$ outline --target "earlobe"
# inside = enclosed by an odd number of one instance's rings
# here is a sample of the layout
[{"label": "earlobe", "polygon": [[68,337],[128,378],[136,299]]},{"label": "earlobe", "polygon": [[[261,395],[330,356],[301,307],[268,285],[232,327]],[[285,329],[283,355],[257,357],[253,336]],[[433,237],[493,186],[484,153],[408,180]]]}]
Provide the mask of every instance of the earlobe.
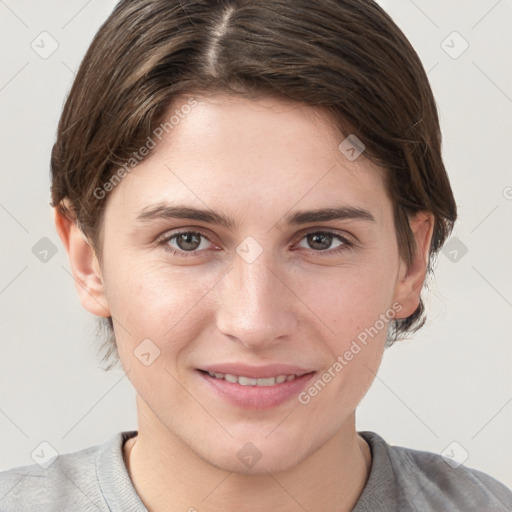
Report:
[{"label": "earlobe", "polygon": [[402,306],[400,317],[405,318],[413,314],[419,305],[421,292],[425,279],[428,266],[430,245],[433,232],[434,223],[434,219],[432,214],[428,212],[419,212],[409,220],[410,227],[414,237],[416,249],[415,253],[409,265],[401,259],[398,278],[395,290],[395,301],[399,302]]},{"label": "earlobe", "polygon": [[56,208],[54,208],[54,220],[57,231],[67,252],[80,301],[83,307],[91,313],[97,316],[106,317],[110,316],[110,309],[105,294],[104,284],[100,266],[95,251],[86,237],[75,221],[62,213]]}]

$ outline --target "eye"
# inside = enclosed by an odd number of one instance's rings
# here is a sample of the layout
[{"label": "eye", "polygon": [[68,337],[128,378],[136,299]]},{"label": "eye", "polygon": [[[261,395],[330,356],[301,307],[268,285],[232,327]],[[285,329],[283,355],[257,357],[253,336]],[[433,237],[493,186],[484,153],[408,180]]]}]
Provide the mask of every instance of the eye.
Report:
[{"label": "eye", "polygon": [[[214,244],[202,233],[195,231],[183,231],[164,236],[158,243],[163,245],[165,250],[175,255],[184,257],[197,255],[205,250],[211,249]],[[316,253],[326,253],[325,256],[336,254],[353,246],[352,242],[346,238],[334,232],[326,231],[314,231],[307,234],[301,238],[298,247],[308,249]]]},{"label": "eye", "polygon": [[211,243],[204,235],[198,232],[190,231],[182,232],[175,233],[162,239],[161,242],[167,250],[176,255],[189,256],[184,253],[191,253],[193,254],[209,248]]},{"label": "eye", "polygon": [[[311,249],[315,252],[328,252],[329,255],[351,247],[352,243],[344,237],[336,233],[327,231],[316,231],[309,233],[301,239],[301,243],[299,246],[307,249]],[[301,245],[304,240],[307,246]]]}]

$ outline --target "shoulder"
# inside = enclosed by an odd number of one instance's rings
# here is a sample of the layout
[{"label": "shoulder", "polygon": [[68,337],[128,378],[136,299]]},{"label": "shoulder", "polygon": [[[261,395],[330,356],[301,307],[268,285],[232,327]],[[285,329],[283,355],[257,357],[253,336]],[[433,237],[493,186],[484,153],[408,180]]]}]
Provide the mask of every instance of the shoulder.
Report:
[{"label": "shoulder", "polygon": [[436,512],[461,510],[468,511],[489,510],[495,512],[512,511],[512,491],[497,480],[483,472],[455,463],[436,453],[389,445],[379,436],[372,432],[363,432],[363,436],[371,446],[372,451],[380,460],[379,467],[383,470],[387,466],[392,475],[398,502],[407,506],[402,510],[431,510]]},{"label": "shoulder", "polygon": [[101,490],[96,473],[96,459],[102,448],[111,443],[122,434],[118,434],[104,445],[93,446],[71,453],[59,455],[51,462],[16,467],[0,473],[0,512],[55,511],[108,511]]},{"label": "shoulder", "polygon": [[504,511],[512,511],[512,491],[497,480],[485,473],[462,465],[451,464],[439,454],[400,447],[389,447],[391,461],[404,483],[410,486],[413,481],[418,492],[417,500],[421,500],[442,503],[445,508],[449,502],[455,510],[492,510],[487,507],[494,507],[495,512]]}]

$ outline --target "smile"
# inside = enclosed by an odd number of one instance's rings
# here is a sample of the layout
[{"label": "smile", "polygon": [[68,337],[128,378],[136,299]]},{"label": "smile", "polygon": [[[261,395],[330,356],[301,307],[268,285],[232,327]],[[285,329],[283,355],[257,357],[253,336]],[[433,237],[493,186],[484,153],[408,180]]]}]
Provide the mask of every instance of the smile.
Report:
[{"label": "smile", "polygon": [[212,377],[218,379],[223,379],[230,383],[239,384],[243,386],[272,386],[276,384],[281,384],[285,382],[289,382],[294,380],[298,375],[279,375],[274,377],[260,378],[254,378],[243,376],[239,376],[230,374],[226,374],[214,372],[206,372]]},{"label": "smile", "polygon": [[[206,369],[198,369],[197,373],[201,378],[200,382],[205,386],[206,392],[223,401],[227,401],[239,408],[256,410],[269,409],[294,399],[312,379],[316,373],[315,371],[306,371],[302,368],[293,368],[288,365],[277,365],[257,368],[240,365],[237,372],[234,365],[221,365],[226,366],[225,370],[235,370],[237,374],[214,371],[214,368]],[[249,372],[250,376],[244,375]]]}]

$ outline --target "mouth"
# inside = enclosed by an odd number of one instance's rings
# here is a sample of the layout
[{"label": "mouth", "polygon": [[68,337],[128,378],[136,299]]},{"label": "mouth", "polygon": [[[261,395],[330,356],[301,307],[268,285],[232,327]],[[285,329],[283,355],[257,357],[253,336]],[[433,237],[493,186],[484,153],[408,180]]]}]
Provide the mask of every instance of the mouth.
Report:
[{"label": "mouth", "polygon": [[[251,371],[228,373],[203,369],[198,369],[197,373],[201,379],[202,385],[208,393],[214,397],[242,409],[261,410],[276,407],[295,398],[311,380],[317,372],[313,371],[298,370],[294,372],[280,370],[273,375],[269,374],[268,367],[265,372]],[[264,377],[260,373],[265,373]]]},{"label": "mouth", "polygon": [[280,375],[262,378],[254,378],[241,375],[235,375],[227,373],[212,372],[203,370],[199,371],[206,373],[211,377],[217,379],[222,379],[228,382],[245,386],[273,386],[277,384],[282,384],[286,382],[290,382],[308,373],[309,372],[303,372],[296,374],[282,374]]}]

